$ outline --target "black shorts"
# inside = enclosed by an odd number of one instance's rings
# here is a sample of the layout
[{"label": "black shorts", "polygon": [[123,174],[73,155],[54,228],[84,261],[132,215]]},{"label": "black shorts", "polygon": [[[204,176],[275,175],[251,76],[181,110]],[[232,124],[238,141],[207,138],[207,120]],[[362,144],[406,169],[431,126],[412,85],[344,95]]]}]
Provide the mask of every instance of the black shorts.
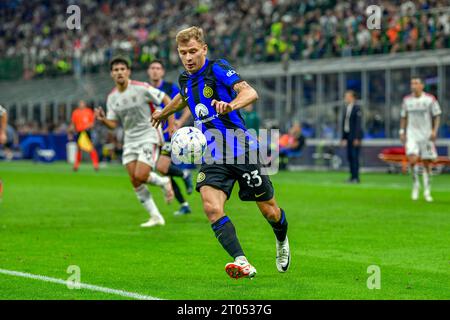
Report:
[{"label": "black shorts", "polygon": [[237,180],[239,184],[239,198],[243,201],[267,201],[273,198],[274,193],[274,189],[268,175],[262,175],[260,165],[258,164],[203,164],[200,169],[197,178],[196,190],[199,192],[201,187],[207,185],[224,191],[229,199],[231,195],[233,187]]}]

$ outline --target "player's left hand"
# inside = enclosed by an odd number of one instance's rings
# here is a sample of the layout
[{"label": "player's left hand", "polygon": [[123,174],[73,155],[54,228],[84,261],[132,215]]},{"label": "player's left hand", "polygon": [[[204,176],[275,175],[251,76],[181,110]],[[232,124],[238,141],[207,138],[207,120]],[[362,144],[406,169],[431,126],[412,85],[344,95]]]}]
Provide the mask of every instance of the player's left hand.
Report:
[{"label": "player's left hand", "polygon": [[222,101],[218,101],[214,99],[213,99],[211,103],[212,106],[216,108],[216,111],[220,114],[226,114],[233,111],[234,109],[232,105],[226,102]]},{"label": "player's left hand", "polygon": [[437,133],[434,131],[432,131],[430,138],[431,141],[434,142],[435,142],[437,137]]},{"label": "player's left hand", "polygon": [[360,146],[361,144],[361,140],[357,139],[356,138],[353,142],[353,146],[356,147]]}]

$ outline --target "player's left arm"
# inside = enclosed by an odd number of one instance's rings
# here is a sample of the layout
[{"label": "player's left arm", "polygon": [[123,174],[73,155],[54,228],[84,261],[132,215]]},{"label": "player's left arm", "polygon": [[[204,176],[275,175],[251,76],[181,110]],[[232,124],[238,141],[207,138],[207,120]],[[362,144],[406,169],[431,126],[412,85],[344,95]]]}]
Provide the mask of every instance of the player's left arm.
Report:
[{"label": "player's left arm", "polygon": [[430,139],[434,142],[436,140],[438,132],[438,130],[440,123],[440,115],[438,115],[433,117],[433,124],[432,131]]},{"label": "player's left arm", "polygon": [[354,146],[359,146],[361,145],[361,141],[363,137],[362,126],[362,111],[360,106],[358,106],[356,110],[356,121],[355,132],[356,130],[355,138],[353,142]]},{"label": "player's left arm", "polygon": [[434,98],[431,106],[432,122],[432,131],[430,139],[431,141],[435,142],[438,134],[438,131],[440,123],[441,108],[437,100]]},{"label": "player's left arm", "polygon": [[245,81],[241,81],[233,85],[233,89],[238,95],[230,102],[221,101],[213,100],[211,105],[215,106],[218,113],[225,114],[235,110],[238,110],[247,106],[255,102],[259,98],[256,90]]}]

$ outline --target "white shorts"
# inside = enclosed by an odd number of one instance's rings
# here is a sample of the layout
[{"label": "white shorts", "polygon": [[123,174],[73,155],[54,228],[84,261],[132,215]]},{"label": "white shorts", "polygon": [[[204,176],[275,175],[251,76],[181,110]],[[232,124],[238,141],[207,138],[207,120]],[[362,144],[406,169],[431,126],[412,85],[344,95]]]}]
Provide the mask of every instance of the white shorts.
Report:
[{"label": "white shorts", "polygon": [[122,157],[122,164],[125,165],[133,161],[138,161],[146,164],[150,166],[154,170],[156,166],[157,161],[159,157],[160,150],[160,146],[156,144],[145,142],[140,142],[136,143],[130,143],[125,145]]},{"label": "white shorts", "polygon": [[408,156],[411,155],[416,155],[420,157],[421,159],[426,160],[433,160],[437,158],[437,153],[436,148],[433,142],[428,140],[417,141],[417,140],[408,139],[406,143],[406,153]]}]

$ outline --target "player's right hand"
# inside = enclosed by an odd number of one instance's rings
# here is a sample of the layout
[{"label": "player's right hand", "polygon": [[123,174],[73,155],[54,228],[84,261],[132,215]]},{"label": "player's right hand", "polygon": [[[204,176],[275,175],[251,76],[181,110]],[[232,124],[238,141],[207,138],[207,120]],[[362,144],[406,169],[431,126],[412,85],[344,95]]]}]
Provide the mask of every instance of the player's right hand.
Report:
[{"label": "player's right hand", "polygon": [[151,121],[153,126],[156,127],[157,127],[164,122],[165,118],[162,115],[162,111],[156,110],[158,111],[154,111],[152,115],[152,119]]},{"label": "player's right hand", "polygon": [[106,118],[105,112],[104,111],[102,107],[99,107],[95,108],[94,112],[96,119],[100,121],[104,121]]}]

